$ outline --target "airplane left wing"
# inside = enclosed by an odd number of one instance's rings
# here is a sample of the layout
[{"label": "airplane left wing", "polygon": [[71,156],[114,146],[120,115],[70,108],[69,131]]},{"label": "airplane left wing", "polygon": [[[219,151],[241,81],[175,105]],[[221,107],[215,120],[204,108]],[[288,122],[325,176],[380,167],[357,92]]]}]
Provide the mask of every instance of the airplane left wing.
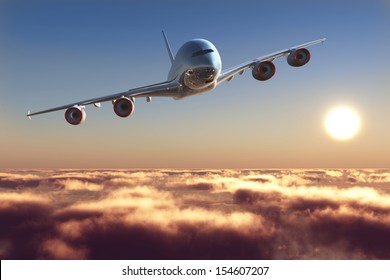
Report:
[{"label": "airplane left wing", "polygon": [[123,97],[126,98],[151,97],[160,96],[175,96],[180,89],[180,84],[175,81],[169,81],[147,86],[131,89],[127,91],[105,96],[72,103],[65,105],[49,109],[32,113],[28,112],[27,116],[30,118],[35,115],[47,113],[71,108],[76,106],[82,108],[87,105],[95,104],[98,108],[101,102],[113,101]]},{"label": "airplane left wing", "polygon": [[[273,53],[260,57],[256,58],[252,60],[238,65],[222,71],[220,75],[217,80],[218,84],[226,80],[230,81],[233,77],[233,76],[237,74],[242,74],[246,70],[254,67],[257,63],[267,61],[272,61],[277,58],[290,56],[289,55],[293,52],[300,49],[313,45],[324,42],[326,38],[321,39],[317,40],[296,46],[283,50]],[[295,66],[300,66],[299,64]]]}]

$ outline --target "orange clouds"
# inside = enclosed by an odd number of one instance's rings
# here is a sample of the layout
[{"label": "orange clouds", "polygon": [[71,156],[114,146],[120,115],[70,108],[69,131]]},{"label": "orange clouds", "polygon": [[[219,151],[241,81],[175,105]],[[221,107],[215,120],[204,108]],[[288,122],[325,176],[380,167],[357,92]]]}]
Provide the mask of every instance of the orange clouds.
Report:
[{"label": "orange clouds", "polygon": [[2,223],[0,230],[0,253],[2,258],[53,259],[322,259],[326,258],[345,259],[385,259],[390,257],[390,245],[385,240],[390,234],[390,190],[386,184],[389,172],[385,170],[158,170],[88,170],[84,171],[64,170],[28,172],[0,172],[0,216]]},{"label": "orange clouds", "polygon": [[87,182],[80,180],[71,179],[67,179],[65,180],[57,180],[57,183],[64,186],[65,190],[71,191],[78,190],[96,191],[100,191],[103,190],[104,186],[98,184]]},{"label": "orange clouds", "polygon": [[39,249],[39,254],[42,258],[67,260],[68,259],[86,259],[87,255],[87,250],[83,248],[73,248],[67,244],[67,243],[60,239],[51,239],[44,241],[41,245]]}]

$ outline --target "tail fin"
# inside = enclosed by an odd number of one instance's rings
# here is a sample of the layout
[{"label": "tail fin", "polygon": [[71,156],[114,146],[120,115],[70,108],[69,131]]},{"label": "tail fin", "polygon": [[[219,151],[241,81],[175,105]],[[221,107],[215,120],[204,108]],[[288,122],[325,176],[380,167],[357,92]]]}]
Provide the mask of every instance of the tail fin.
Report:
[{"label": "tail fin", "polygon": [[162,31],[165,42],[168,53],[172,64],[173,64],[174,60],[173,54],[169,43],[165,33],[162,29]]}]

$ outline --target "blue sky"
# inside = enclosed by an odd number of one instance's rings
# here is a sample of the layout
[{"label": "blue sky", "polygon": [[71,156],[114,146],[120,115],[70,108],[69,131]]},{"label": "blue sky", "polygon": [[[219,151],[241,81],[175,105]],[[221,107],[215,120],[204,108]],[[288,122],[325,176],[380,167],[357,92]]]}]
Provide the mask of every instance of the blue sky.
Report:
[{"label": "blue sky", "polygon": [[[144,1],[43,1],[12,0],[0,2],[0,124],[2,130],[0,167],[209,167],[222,168],[269,167],[385,167],[390,165],[389,92],[390,5],[385,1]],[[186,41],[198,37],[207,39],[214,43],[221,54],[223,68],[272,52],[322,37],[328,38],[325,44],[311,47],[312,59],[307,66],[297,69],[289,67],[283,59],[276,60],[277,74],[269,82],[259,82],[253,79],[249,71],[207,94],[180,101],[156,98],[150,105],[143,100],[137,100],[134,115],[124,120],[115,116],[109,103],[103,105],[102,109],[87,108],[87,122],[77,127],[67,125],[61,112],[38,116],[30,122],[25,118],[26,110],[39,110],[166,80],[170,64],[161,35],[162,28],[166,31],[174,52]],[[323,130],[322,119],[328,110],[337,104],[346,104],[356,109],[362,117],[362,132],[349,143],[340,143],[330,139]]]}]

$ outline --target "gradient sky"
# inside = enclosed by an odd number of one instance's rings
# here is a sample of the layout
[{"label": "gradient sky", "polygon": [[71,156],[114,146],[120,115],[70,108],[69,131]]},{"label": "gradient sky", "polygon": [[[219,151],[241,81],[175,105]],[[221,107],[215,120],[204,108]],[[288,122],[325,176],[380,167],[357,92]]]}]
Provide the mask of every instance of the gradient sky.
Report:
[{"label": "gradient sky", "polygon": [[[390,167],[390,82],[389,78],[390,46],[390,6],[388,1],[304,1],[166,1],[10,0],[0,0],[0,168],[136,168],[190,168],[351,167]],[[289,67],[284,59],[276,60],[277,74],[268,82],[259,82],[253,79],[249,71],[207,94],[178,101],[167,98],[155,98],[151,104],[137,98],[135,112],[130,118],[122,119],[115,116],[110,103],[104,103],[102,108],[87,107],[87,121],[76,127],[66,123],[62,111],[35,117],[30,122],[25,116],[28,110],[36,111],[166,80],[170,64],[161,34],[161,29],[166,30],[174,52],[187,40],[199,37],[212,41],[221,53],[223,69],[262,55],[322,37],[328,38],[325,44],[311,47],[312,59],[308,65],[298,69]],[[351,106],[361,115],[362,127],[358,136],[348,142],[339,142],[329,137],[323,126],[324,116],[331,108],[341,104]]]}]

